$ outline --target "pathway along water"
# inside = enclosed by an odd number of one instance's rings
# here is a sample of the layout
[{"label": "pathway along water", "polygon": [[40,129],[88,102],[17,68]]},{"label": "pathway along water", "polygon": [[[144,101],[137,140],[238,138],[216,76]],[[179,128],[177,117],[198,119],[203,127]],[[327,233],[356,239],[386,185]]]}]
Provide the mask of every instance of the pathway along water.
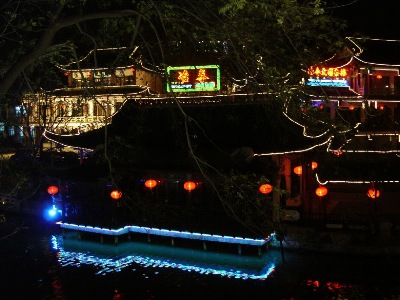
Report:
[{"label": "pathway along water", "polygon": [[30,217],[25,219],[21,231],[7,238],[0,240],[0,262],[1,266],[0,299],[97,299],[262,299],[400,299],[399,257],[394,256],[348,255],[285,251],[285,263],[282,262],[279,249],[271,249],[260,258],[218,253],[204,252],[192,249],[183,249],[131,242],[115,246],[70,239],[62,240],[58,228],[49,226],[36,219]]}]

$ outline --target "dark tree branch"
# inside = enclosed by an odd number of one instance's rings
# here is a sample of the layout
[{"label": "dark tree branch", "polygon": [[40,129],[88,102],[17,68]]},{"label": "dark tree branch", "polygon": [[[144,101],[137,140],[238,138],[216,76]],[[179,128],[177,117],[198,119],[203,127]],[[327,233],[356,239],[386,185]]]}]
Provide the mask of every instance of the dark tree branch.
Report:
[{"label": "dark tree branch", "polygon": [[0,100],[2,100],[22,71],[33,63],[44,54],[51,45],[54,37],[58,31],[64,28],[90,20],[108,18],[128,17],[134,15],[141,16],[137,11],[129,10],[114,10],[116,11],[99,12],[78,16],[64,18],[57,20],[43,31],[42,35],[32,51],[27,53],[18,59],[18,60],[4,75],[0,82]]}]

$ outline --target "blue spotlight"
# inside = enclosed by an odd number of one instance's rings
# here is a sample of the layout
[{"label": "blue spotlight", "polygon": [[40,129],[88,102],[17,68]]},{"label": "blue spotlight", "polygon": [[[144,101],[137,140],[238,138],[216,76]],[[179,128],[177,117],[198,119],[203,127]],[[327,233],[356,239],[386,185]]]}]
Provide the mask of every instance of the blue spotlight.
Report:
[{"label": "blue spotlight", "polygon": [[61,220],[62,212],[59,208],[58,210],[54,204],[53,204],[51,208],[46,208],[43,214],[44,219],[48,221],[59,221]]}]

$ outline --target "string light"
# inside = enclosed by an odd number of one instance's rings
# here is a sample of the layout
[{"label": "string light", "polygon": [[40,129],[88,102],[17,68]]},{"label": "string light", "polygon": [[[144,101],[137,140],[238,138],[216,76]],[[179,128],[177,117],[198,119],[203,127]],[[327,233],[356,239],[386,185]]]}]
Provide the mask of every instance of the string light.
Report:
[{"label": "string light", "polygon": [[266,244],[272,240],[274,236],[274,232],[264,239],[257,239],[241,237],[225,236],[217,235],[213,234],[199,233],[195,233],[184,231],[171,230],[137,226],[132,225],[123,227],[118,229],[112,229],[65,223],[61,222],[56,222],[62,228],[72,230],[88,232],[100,234],[116,236],[126,234],[130,232],[152,235],[165,236],[170,237],[196,240],[218,242],[257,246],[262,246]]},{"label": "string light", "polygon": [[[247,267],[243,265],[241,256],[240,261],[231,255],[221,254],[208,253],[201,252],[201,261],[195,259],[195,250],[181,250],[184,254],[182,258],[177,258],[176,255],[170,256],[168,250],[157,256],[151,253],[137,253],[137,251],[126,251],[122,254],[114,257],[99,255],[92,250],[82,251],[69,251],[65,249],[62,237],[52,235],[51,240],[52,246],[58,253],[57,257],[58,261],[62,267],[69,266],[79,267],[82,265],[92,265],[96,267],[96,275],[106,275],[110,273],[116,273],[130,266],[134,267],[137,265],[145,267],[176,269],[188,272],[196,272],[202,275],[215,275],[233,279],[238,279],[245,280],[249,279],[256,280],[264,280],[269,277],[275,269],[275,263],[270,261],[266,262],[264,260],[247,258],[247,263],[251,262],[251,266]],[[229,259],[229,265],[224,265],[222,261],[226,261],[225,256]],[[115,253],[115,248],[113,245],[109,252]],[[103,252],[108,246],[103,244],[102,246]],[[85,244],[80,243],[79,249],[83,248]],[[219,263],[215,264],[216,258]]]}]

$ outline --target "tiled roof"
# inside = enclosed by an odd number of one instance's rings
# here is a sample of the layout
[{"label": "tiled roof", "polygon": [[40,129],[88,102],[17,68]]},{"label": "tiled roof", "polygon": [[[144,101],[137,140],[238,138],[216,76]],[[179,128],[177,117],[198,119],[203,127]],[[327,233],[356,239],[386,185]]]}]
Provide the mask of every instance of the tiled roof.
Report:
[{"label": "tiled roof", "polygon": [[400,163],[399,158],[394,155],[385,155],[374,153],[344,153],[339,157],[335,157],[331,159],[326,158],[318,163],[318,174],[319,178],[322,182],[329,181],[362,181],[366,182],[371,181],[378,182],[400,180],[400,175],[398,171],[400,167]]},{"label": "tiled roof", "polygon": [[143,93],[148,87],[133,85],[127,85],[125,86],[110,86],[106,87],[102,86],[93,88],[94,87],[89,87],[85,89],[83,88],[71,88],[57,89],[51,92],[51,95],[62,97],[83,95],[86,93],[90,95],[96,95],[111,94],[109,95],[117,94],[121,94],[126,95]]},{"label": "tiled roof", "polygon": [[130,66],[134,64],[134,61],[132,57],[136,49],[129,49],[125,47],[118,48],[98,49],[92,50],[84,57],[78,61],[73,61],[67,64],[59,65],[57,66],[64,70],[78,70],[79,68],[83,69],[106,68],[112,68]]},{"label": "tiled roof", "polygon": [[330,98],[350,98],[354,99],[363,97],[361,95],[357,93],[349,87],[344,87],[324,86],[311,86],[306,89],[305,93],[309,96],[319,98],[329,97]]},{"label": "tiled roof", "polygon": [[[303,136],[303,128],[290,121],[282,114],[267,114],[261,102],[239,105],[235,103],[222,105],[213,105],[185,104],[183,108],[186,114],[193,121],[189,122],[189,132],[193,139],[193,145],[198,153],[202,153],[206,156],[210,155],[211,159],[228,157],[236,150],[243,148],[250,148],[257,154],[300,151],[319,145],[328,140],[328,135],[315,138],[308,138]],[[109,137],[118,136],[125,138],[134,139],[145,154],[154,157],[170,157],[177,160],[187,159],[186,141],[184,121],[182,113],[177,105],[161,105],[155,107],[151,105],[139,105],[132,101],[128,101],[114,117],[112,123],[108,128]],[[104,135],[103,129],[99,129],[72,136],[62,136],[46,133],[46,137],[67,145],[92,149],[103,143]],[[138,132],[133,128],[143,128],[143,132]]]},{"label": "tiled roof", "polygon": [[350,37],[349,40],[353,43],[352,48],[355,52],[355,58],[360,61],[372,64],[380,64],[390,66],[400,66],[400,40],[369,39],[356,38]]}]

